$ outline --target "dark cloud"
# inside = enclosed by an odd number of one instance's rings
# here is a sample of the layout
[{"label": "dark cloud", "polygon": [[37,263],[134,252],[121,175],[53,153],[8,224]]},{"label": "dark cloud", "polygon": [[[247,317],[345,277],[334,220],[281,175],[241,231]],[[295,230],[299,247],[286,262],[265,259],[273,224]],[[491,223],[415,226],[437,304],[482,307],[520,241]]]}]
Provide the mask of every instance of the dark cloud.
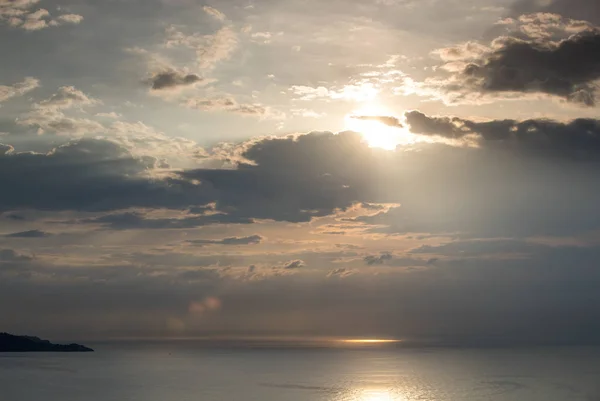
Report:
[{"label": "dark cloud", "polygon": [[16,221],[25,221],[26,219],[25,217],[17,214],[9,213],[2,216],[6,219]]},{"label": "dark cloud", "polygon": [[331,271],[327,274],[327,277],[337,277],[341,278],[348,277],[356,273],[356,272],[350,269],[344,268],[338,268]]},{"label": "dark cloud", "polygon": [[30,256],[25,255],[21,254],[14,250],[10,249],[0,249],[0,263],[5,262],[27,262],[32,260],[34,259]]},{"label": "dark cloud", "polygon": [[477,122],[454,117],[431,117],[417,111],[406,112],[407,123],[413,133],[438,136],[454,139],[459,139],[468,135],[472,135],[482,140],[481,145],[485,147],[508,150],[512,152],[525,153],[531,156],[570,160],[595,161],[600,161],[600,121],[592,119],[577,119],[566,123],[544,119],[519,121],[511,120],[498,120],[486,122]]},{"label": "dark cloud", "polygon": [[391,127],[401,128],[404,126],[400,122],[398,118],[391,116],[370,116],[354,115],[350,118],[366,121],[376,121]]},{"label": "dark cloud", "polygon": [[506,92],[544,93],[557,96],[572,102],[580,103],[590,106],[594,106],[596,86],[592,82],[600,78],[600,32],[595,30],[575,35],[557,44],[517,40],[504,40],[493,52],[477,62],[469,64],[462,72],[463,78],[476,84],[483,93]]},{"label": "dark cloud", "polygon": [[449,76],[428,79],[418,87],[424,89],[423,94],[437,96],[449,103],[472,102],[477,103],[491,101],[497,98],[519,98],[526,94],[548,95],[582,105],[595,106],[598,87],[596,82],[600,77],[600,29],[587,22],[569,19],[556,14],[538,13],[508,18],[495,25],[488,34],[490,41],[489,46],[476,42],[469,42],[435,51],[445,63],[440,69],[449,72]]},{"label": "dark cloud", "polygon": [[30,231],[18,232],[5,235],[5,237],[12,238],[44,238],[53,235],[39,230],[28,230]]},{"label": "dark cloud", "polygon": [[423,135],[436,135],[448,138],[460,138],[471,132],[462,129],[464,125],[464,120],[456,117],[430,117],[418,111],[411,111],[406,113],[405,112],[406,121],[410,128],[411,132]]},{"label": "dark cloud", "polygon": [[[0,187],[9,189],[0,198],[0,210],[36,209],[53,210],[107,211],[139,207],[182,209],[201,207],[214,203],[216,213],[175,220],[167,219],[147,219],[134,213],[107,216],[85,222],[110,224],[113,228],[158,227],[188,227],[213,223],[248,222],[255,218],[300,222],[330,214],[340,208],[346,208],[363,196],[367,202],[368,186],[376,184],[376,151],[367,148],[358,134],[346,133],[338,135],[325,133],[265,140],[240,145],[242,162],[236,170],[188,170],[166,178],[154,177],[154,172],[161,164],[151,157],[135,157],[128,150],[110,141],[86,139],[71,142],[46,153],[11,153],[0,156]],[[367,167],[357,167],[363,161]],[[23,176],[31,177],[24,182]]]},{"label": "dark cloud", "polygon": [[381,265],[385,264],[393,259],[393,256],[390,252],[386,252],[379,255],[369,255],[365,257],[364,258],[364,262],[368,265],[370,266]]},{"label": "dark cloud", "polygon": [[0,155],[6,155],[13,152],[14,150],[14,148],[12,146],[0,143]]},{"label": "dark cloud", "polygon": [[194,214],[204,214],[215,210],[214,205],[205,205],[203,206],[199,206],[190,208],[188,211],[189,213]]},{"label": "dark cloud", "polygon": [[173,70],[169,70],[154,75],[145,82],[150,85],[152,90],[171,90],[181,87],[190,86],[202,82],[204,79],[195,74],[188,74]]},{"label": "dark cloud", "polygon": [[[381,226],[373,229],[422,233],[479,231],[487,221],[487,230],[504,232],[510,227],[519,234],[525,229],[557,232],[598,227],[594,203],[600,196],[596,188],[599,176],[587,162],[600,160],[599,123],[595,120],[576,120],[568,124],[546,120],[477,122],[463,119],[431,117],[413,111],[405,116],[413,131],[426,135],[438,135],[461,140],[468,132],[479,147],[456,147],[438,144],[417,144],[401,151],[385,151],[368,147],[357,133],[346,132],[338,134],[324,133],[261,139],[213,152],[237,165],[234,169],[200,169],[176,171],[166,175],[157,175],[156,159],[134,157],[126,150],[111,142],[92,140],[73,141],[46,154],[18,153],[0,156],[0,187],[9,189],[0,195],[0,210],[36,209],[59,211],[70,210],[108,213],[67,221],[73,223],[96,224],[108,229],[184,229],[216,224],[249,224],[260,219],[305,223],[316,217],[332,215],[359,203],[373,205],[385,203],[403,204],[400,209],[365,218],[361,222]],[[156,208],[178,211],[166,217],[151,213]],[[521,224],[524,212],[530,225]],[[469,213],[478,213],[477,219],[469,217]],[[573,207],[579,212],[574,214],[567,211]],[[570,191],[560,191],[561,186],[568,187]]]},{"label": "dark cloud", "polygon": [[297,137],[269,138],[243,146],[237,170],[189,170],[181,174],[184,179],[198,180],[211,186],[219,193],[217,208],[223,211],[232,210],[243,216],[295,222],[309,221],[314,217],[329,215],[337,209],[344,209],[361,200],[370,201],[384,176],[377,172],[381,167],[377,157],[381,151],[368,148],[358,133],[345,132],[337,135],[330,133],[314,133]]},{"label": "dark cloud", "polygon": [[296,269],[301,268],[306,266],[306,263],[302,260],[295,260],[287,262],[283,265],[283,269],[289,270],[292,269]]},{"label": "dark cloud", "polygon": [[205,245],[209,244],[222,245],[247,245],[258,244],[262,242],[264,238],[259,235],[254,235],[246,237],[233,237],[227,238],[220,240],[193,240],[187,241],[187,243],[197,245]]},{"label": "dark cloud", "polygon": [[[169,198],[170,190],[165,183],[158,180],[152,180],[148,174],[158,164],[157,160],[149,157],[137,158],[124,148],[110,141],[90,139],[83,139],[65,144],[45,154],[28,152],[0,155],[0,187],[4,188],[0,201],[0,210],[32,209],[53,210],[108,210],[136,205],[161,203],[160,199]],[[26,181],[21,178],[28,177]]]}]

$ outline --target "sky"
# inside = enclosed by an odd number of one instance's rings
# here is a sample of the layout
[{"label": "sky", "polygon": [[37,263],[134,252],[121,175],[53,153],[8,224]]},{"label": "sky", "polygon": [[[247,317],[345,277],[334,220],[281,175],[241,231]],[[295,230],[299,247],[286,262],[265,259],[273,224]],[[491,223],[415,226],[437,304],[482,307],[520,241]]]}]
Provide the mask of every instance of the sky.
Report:
[{"label": "sky", "polygon": [[376,338],[467,344],[503,343],[590,344],[600,340],[600,122],[597,118],[600,65],[600,0],[293,0],[0,0],[0,330],[56,338],[294,337]]}]

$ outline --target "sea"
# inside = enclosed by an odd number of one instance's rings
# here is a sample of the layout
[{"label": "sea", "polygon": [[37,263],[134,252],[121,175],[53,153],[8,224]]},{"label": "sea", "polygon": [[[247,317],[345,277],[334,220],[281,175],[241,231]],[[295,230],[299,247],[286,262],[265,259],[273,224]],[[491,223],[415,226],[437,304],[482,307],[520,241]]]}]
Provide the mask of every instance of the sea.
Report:
[{"label": "sea", "polygon": [[600,401],[600,348],[571,347],[507,348],[492,349],[439,347],[409,348],[381,346],[333,347],[256,347],[200,346],[192,342],[173,341],[169,342],[138,343],[134,342],[91,344],[95,349],[95,353],[28,353],[0,354],[0,401],[347,401],[468,401]]}]

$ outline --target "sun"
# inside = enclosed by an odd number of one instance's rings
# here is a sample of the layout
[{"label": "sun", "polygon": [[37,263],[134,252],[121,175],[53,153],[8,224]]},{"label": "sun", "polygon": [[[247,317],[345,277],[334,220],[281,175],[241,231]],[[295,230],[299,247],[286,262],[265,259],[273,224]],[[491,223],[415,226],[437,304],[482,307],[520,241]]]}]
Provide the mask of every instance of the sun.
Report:
[{"label": "sun", "polygon": [[388,150],[393,150],[399,145],[414,143],[416,140],[416,136],[408,131],[404,124],[384,108],[373,105],[355,111],[347,115],[344,122],[346,130],[354,131],[361,134],[370,147],[376,147]]}]

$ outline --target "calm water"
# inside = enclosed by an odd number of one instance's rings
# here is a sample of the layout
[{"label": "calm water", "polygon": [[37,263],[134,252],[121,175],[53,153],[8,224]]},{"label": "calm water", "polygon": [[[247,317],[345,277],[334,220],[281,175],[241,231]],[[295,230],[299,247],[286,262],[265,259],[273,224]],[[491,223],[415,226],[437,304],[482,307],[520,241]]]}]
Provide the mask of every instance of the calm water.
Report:
[{"label": "calm water", "polygon": [[206,349],[190,346],[164,344],[151,346],[120,346],[96,345],[97,352],[90,354],[0,354],[0,401],[266,401],[328,400],[333,401],[449,400],[590,401],[600,400],[600,348],[549,348],[510,350],[468,350],[448,349],[410,350],[372,349],[352,350],[330,349],[296,350]]}]

